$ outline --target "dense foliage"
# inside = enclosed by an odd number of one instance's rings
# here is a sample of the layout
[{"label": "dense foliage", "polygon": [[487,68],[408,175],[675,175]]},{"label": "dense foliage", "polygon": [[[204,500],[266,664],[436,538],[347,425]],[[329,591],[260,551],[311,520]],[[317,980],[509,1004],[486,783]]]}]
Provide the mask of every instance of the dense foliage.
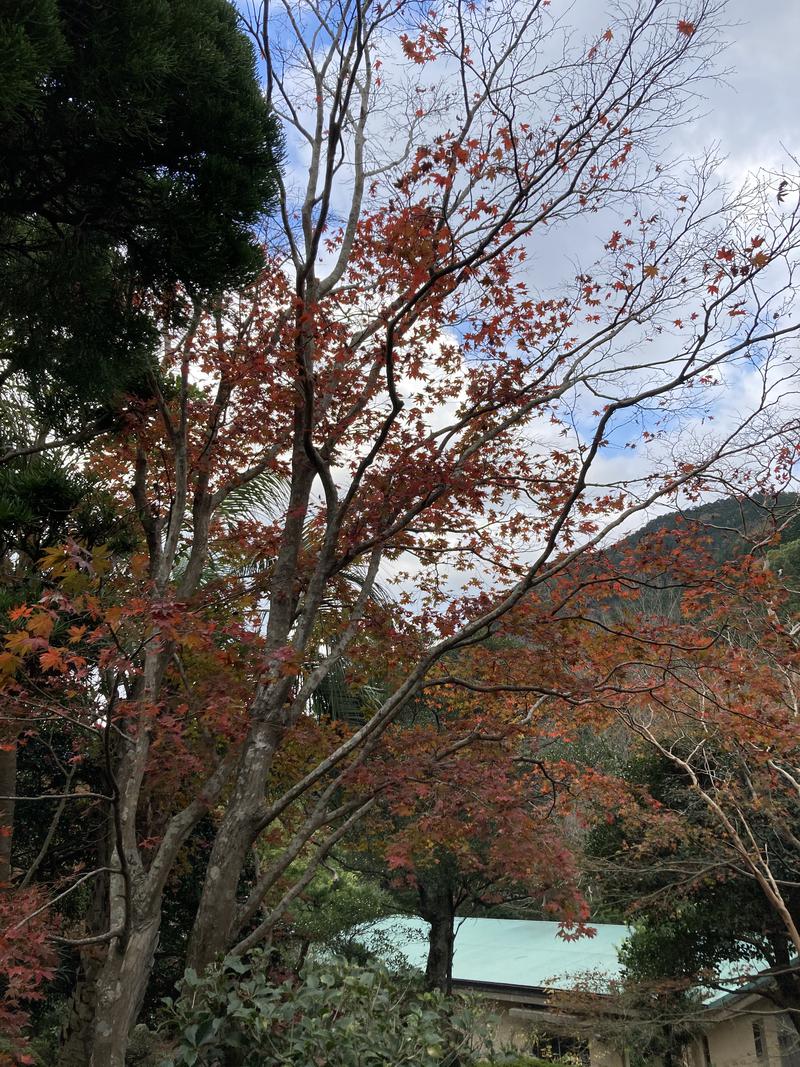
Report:
[{"label": "dense foliage", "polygon": [[310,1064],[330,1064],[339,1067],[444,1067],[470,1063],[470,1050],[478,1047],[484,1027],[468,1005],[453,1004],[440,994],[423,991],[414,976],[392,977],[383,967],[353,965],[335,958],[304,966],[298,978],[277,983],[265,974],[258,957],[250,962],[228,957],[199,978],[190,970],[184,978],[180,998],[172,1005],[168,1023],[180,1033],[180,1045],[169,1061],[172,1067],[209,1067],[221,1061],[234,1067],[259,1067],[273,1064],[285,1067],[306,1067]]},{"label": "dense foliage", "polygon": [[177,283],[205,296],[253,275],[262,257],[252,228],[275,200],[278,130],[259,91],[251,45],[237,27],[235,8],[225,0],[108,0],[10,0],[0,14],[0,314],[0,370],[3,382],[22,382],[38,419],[61,430],[82,430],[101,404],[146,381],[159,333],[150,309],[173,299]]}]

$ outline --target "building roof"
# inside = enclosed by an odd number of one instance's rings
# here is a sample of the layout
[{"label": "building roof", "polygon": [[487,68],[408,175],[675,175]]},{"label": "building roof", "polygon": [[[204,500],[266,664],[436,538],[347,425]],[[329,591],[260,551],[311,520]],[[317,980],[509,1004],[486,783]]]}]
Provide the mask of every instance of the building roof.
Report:
[{"label": "building roof", "polygon": [[[619,977],[621,972],[617,951],[630,931],[625,925],[601,924],[594,926],[595,936],[568,941],[558,936],[559,926],[556,922],[483,918],[457,919],[453,968],[453,980],[484,985],[504,985],[528,988],[573,989],[587,980],[598,992],[608,980]],[[393,916],[370,925],[362,936],[367,946],[381,956],[399,952],[411,966],[424,969],[428,952],[428,924],[421,919],[407,916]]]},{"label": "building roof", "polygon": [[[573,990],[577,987],[597,993],[603,992],[611,981],[622,976],[618,950],[631,931],[627,926],[618,924],[592,924],[596,935],[570,941],[558,936],[560,926],[555,922],[482,918],[458,918],[456,922],[453,981],[482,986],[505,986],[520,989],[540,989]],[[373,923],[362,930],[360,939],[378,956],[402,956],[408,965],[424,970],[427,958],[429,924],[418,917],[395,915]],[[723,963],[718,978],[720,984],[731,984],[730,992],[707,988],[697,990],[707,1007],[720,1007],[748,993],[756,992],[769,982],[768,973],[745,981],[741,975],[760,971],[767,967],[766,961],[753,961],[749,964]]]}]

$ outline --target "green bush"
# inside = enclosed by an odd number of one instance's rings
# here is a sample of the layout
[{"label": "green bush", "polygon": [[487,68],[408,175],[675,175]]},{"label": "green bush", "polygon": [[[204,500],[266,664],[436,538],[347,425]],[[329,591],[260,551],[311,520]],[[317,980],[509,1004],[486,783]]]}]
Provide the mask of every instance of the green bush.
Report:
[{"label": "green bush", "polygon": [[308,1067],[312,1064],[326,1067],[448,1067],[475,1061],[470,1050],[483,1037],[480,1020],[466,1002],[423,990],[417,976],[393,977],[382,965],[360,966],[337,958],[305,965],[299,980],[272,984],[258,955],[248,962],[232,956],[200,976],[188,971],[176,1001],[167,1000],[168,1030],[175,1036],[175,1049],[163,1067]]},{"label": "green bush", "polygon": [[474,1067],[557,1067],[563,1061],[543,1060],[539,1058],[522,1055],[511,1054],[507,1056],[503,1056],[489,1060],[482,1060],[475,1064]]}]

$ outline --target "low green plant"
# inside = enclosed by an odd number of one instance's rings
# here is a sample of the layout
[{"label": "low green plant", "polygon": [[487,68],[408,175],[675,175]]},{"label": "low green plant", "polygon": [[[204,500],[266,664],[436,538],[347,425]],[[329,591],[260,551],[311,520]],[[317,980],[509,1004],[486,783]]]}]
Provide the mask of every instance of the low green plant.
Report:
[{"label": "low green plant", "polygon": [[474,1062],[473,1051],[483,1039],[482,1022],[468,1002],[424,990],[417,975],[394,976],[380,964],[361,966],[339,958],[308,962],[297,980],[271,981],[262,955],[246,960],[230,956],[200,976],[188,971],[181,985],[178,998],[166,1002],[168,1018],[163,1029],[174,1036],[174,1051],[164,1062],[164,1067],[357,1067],[453,1067]]},{"label": "low green plant", "polygon": [[557,1067],[567,1062],[560,1060],[544,1060],[540,1058],[525,1055],[511,1054],[495,1058],[482,1060],[475,1064],[474,1067]]}]

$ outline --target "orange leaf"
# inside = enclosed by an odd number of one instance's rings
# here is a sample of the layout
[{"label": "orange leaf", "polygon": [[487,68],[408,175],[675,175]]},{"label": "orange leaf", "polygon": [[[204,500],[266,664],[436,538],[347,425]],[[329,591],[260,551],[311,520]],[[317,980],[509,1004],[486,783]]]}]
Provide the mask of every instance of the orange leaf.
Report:
[{"label": "orange leaf", "polygon": [[60,650],[51,648],[40,654],[39,659],[40,666],[45,670],[49,669],[64,673],[67,669],[67,665]]},{"label": "orange leaf", "polygon": [[32,634],[46,639],[49,638],[54,626],[54,620],[51,615],[45,612],[39,612],[32,616],[26,625],[28,632]]},{"label": "orange leaf", "polygon": [[695,25],[687,20],[679,20],[677,26],[678,32],[690,38],[695,32]]}]

